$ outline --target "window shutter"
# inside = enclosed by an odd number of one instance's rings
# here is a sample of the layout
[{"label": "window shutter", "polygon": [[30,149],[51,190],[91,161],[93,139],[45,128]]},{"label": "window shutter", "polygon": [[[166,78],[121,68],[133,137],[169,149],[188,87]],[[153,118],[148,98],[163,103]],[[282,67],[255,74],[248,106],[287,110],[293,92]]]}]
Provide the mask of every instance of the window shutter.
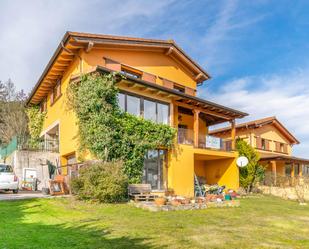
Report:
[{"label": "window shutter", "polygon": [[283,148],[283,152],[285,153],[289,152],[287,150],[287,144],[284,144]]},{"label": "window shutter", "polygon": [[51,92],[50,101],[51,106],[54,102],[54,91]]},{"label": "window shutter", "polygon": [[259,149],[261,149],[262,145],[262,141],[261,137],[256,137],[256,147]]},{"label": "window shutter", "polygon": [[275,142],[276,147],[275,145],[276,149],[276,152],[280,152],[280,143],[279,142]]}]

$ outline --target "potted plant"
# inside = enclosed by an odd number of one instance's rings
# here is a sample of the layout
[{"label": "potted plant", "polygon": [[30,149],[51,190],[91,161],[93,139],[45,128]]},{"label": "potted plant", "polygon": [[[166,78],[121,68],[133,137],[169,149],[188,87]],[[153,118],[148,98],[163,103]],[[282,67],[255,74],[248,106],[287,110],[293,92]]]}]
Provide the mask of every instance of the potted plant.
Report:
[{"label": "potted plant", "polygon": [[186,204],[184,205],[190,204],[191,199],[189,198],[183,198],[185,199],[181,200],[181,204]]},{"label": "potted plant", "polygon": [[166,204],[167,201],[165,197],[161,196],[161,197],[154,198],[156,199],[154,201],[157,206],[161,206]]}]

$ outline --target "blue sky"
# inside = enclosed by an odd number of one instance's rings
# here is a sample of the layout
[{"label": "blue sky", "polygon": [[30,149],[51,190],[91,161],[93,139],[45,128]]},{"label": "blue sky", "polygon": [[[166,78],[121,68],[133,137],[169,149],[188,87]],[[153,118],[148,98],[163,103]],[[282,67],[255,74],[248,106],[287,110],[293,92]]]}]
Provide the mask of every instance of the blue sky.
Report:
[{"label": "blue sky", "polygon": [[66,30],[167,39],[173,39],[192,57],[208,71],[213,78],[198,90],[201,97],[250,113],[250,117],[242,121],[274,115],[288,127],[303,144],[295,146],[295,155],[309,158],[309,14],[309,1],[295,1],[291,0],[271,1],[264,0],[246,1],[221,0],[197,1],[164,0],[160,1],[134,0],[119,1],[77,0],[64,0],[60,1],[48,0],[0,0],[0,80],[12,79],[18,87],[30,92]]}]

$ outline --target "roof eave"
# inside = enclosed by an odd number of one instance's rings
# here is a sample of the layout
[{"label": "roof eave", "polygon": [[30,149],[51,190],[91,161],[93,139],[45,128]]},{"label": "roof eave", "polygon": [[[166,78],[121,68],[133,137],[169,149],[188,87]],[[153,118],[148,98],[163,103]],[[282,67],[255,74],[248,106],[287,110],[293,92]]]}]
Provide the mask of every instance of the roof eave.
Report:
[{"label": "roof eave", "polygon": [[69,39],[70,35],[70,33],[71,32],[67,31],[61,40],[61,41],[58,46],[48,63],[45,68],[39,79],[32,90],[31,91],[28,98],[26,102],[26,106],[28,106],[32,103],[30,103],[35,93],[39,87],[42,81],[43,80],[50,69],[50,68],[54,63],[56,59],[60,53],[63,48],[63,47]]}]

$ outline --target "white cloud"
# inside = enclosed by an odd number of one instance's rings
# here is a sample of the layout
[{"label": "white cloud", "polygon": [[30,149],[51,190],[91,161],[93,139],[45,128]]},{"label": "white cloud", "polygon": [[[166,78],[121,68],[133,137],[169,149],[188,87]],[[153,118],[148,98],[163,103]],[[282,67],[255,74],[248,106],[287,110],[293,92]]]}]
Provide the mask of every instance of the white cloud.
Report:
[{"label": "white cloud", "polygon": [[[167,1],[156,1],[158,2],[137,0],[115,1],[111,0],[105,1],[91,0],[93,1],[73,0],[63,0],[59,1],[51,0],[1,0],[0,5],[0,79],[4,81],[11,78],[19,88],[22,88],[28,91],[33,87],[65,32],[66,31],[78,31],[104,33],[111,34],[122,34],[143,35],[143,32],[147,32],[148,28],[145,24],[148,19],[157,16],[162,12],[166,10],[166,6],[172,2],[171,0]],[[140,28],[134,29],[135,26]]]},{"label": "white cloud", "polygon": [[235,108],[250,114],[247,118],[239,120],[239,122],[244,122],[248,120],[252,120],[270,116],[275,116],[300,140],[301,144],[294,147],[294,154],[300,156],[309,158],[309,74],[309,68],[296,70],[292,72],[280,75],[254,76],[235,79],[224,85],[217,91],[211,93],[204,89],[201,93],[202,98],[210,99],[221,104]]}]

